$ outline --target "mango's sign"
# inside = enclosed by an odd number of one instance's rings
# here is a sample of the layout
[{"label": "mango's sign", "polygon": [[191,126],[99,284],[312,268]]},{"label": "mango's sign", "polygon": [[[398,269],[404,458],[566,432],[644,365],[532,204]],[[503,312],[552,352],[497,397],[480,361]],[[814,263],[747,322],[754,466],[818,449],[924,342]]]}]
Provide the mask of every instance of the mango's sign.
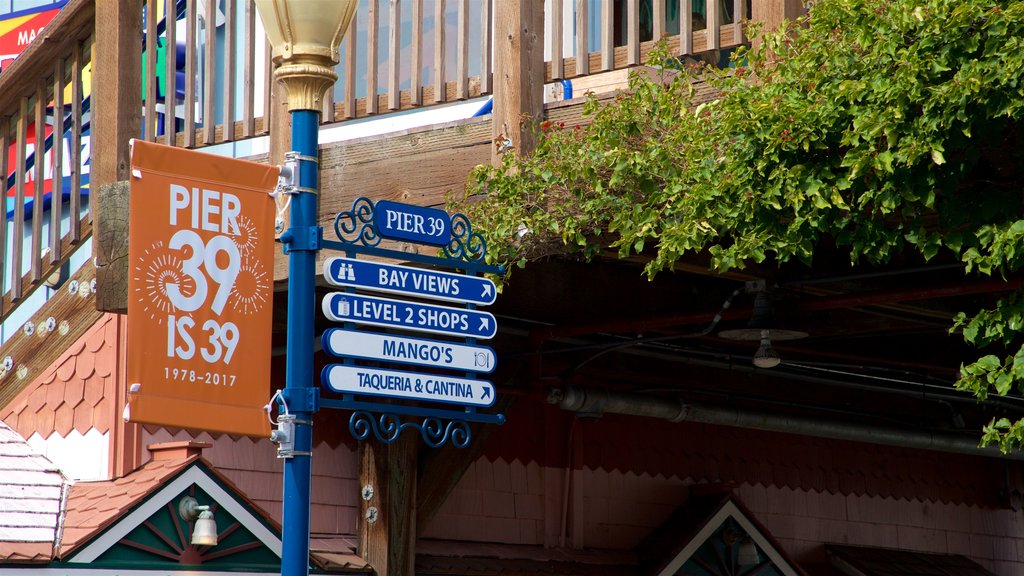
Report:
[{"label": "mango's sign", "polygon": [[270,359],[273,277],[273,233],[274,203],[269,194],[276,184],[279,168],[144,142],[133,142],[130,194],[128,346],[129,421],[201,430],[260,436],[269,435],[269,426],[262,407],[270,396]]}]

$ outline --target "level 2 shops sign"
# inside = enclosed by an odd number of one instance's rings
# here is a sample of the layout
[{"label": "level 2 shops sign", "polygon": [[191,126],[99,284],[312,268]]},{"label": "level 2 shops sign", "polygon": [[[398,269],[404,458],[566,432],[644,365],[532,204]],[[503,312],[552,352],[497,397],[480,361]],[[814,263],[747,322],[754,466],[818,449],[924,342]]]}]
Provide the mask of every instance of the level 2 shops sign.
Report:
[{"label": "level 2 shops sign", "polygon": [[276,185],[279,168],[135,140],[133,144],[130,187],[129,243],[128,364],[129,404],[127,413],[129,421],[200,430],[267,437],[270,428],[262,407],[270,385],[274,202],[269,194]]}]

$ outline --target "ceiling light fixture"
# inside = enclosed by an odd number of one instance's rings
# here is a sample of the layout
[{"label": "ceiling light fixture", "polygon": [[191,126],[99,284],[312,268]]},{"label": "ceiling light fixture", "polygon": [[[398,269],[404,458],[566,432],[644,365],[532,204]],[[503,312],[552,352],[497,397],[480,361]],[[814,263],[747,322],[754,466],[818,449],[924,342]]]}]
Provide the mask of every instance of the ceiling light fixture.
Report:
[{"label": "ceiling light fixture", "polygon": [[772,368],[778,366],[781,362],[781,358],[776,350],[772,346],[772,341],[780,341],[800,339],[808,336],[807,332],[780,327],[775,317],[774,310],[769,296],[762,288],[756,292],[751,318],[745,327],[720,331],[718,335],[729,340],[760,342],[760,346],[755,353],[752,362],[757,368]]}]

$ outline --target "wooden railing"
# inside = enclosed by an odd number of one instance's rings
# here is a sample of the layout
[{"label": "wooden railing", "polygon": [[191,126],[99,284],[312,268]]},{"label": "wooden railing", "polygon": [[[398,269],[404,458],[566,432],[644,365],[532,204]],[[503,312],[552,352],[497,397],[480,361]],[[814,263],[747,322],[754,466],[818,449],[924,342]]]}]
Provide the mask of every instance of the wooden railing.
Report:
[{"label": "wooden railing", "polygon": [[[750,16],[751,0],[708,0],[702,2],[691,0],[559,0],[553,0],[546,16],[550,37],[547,44],[550,58],[546,64],[545,81],[565,79],[637,66],[646,62],[648,54],[658,41],[664,40],[673,55],[690,56],[734,47],[744,43],[743,24]],[[600,14],[590,15],[591,7],[599,4]],[[574,12],[566,15],[565,7],[571,3]],[[566,39],[563,34],[573,30],[575,34]],[[715,65],[709,56],[705,55],[704,60]],[[572,25],[567,25],[567,18],[572,18]]]},{"label": "wooden railing", "polygon": [[[84,88],[90,74],[94,14],[92,2],[70,3],[54,20],[39,39],[0,75],[0,171],[5,199],[4,217],[0,219],[0,273],[4,279],[0,293],[0,320],[7,318],[29,291],[59,270],[75,246],[90,236],[92,230],[90,213],[79,194],[89,169],[82,151],[88,146],[90,107]],[[49,218],[44,218],[44,189],[51,185]],[[7,199],[13,199],[13,216],[7,220]]]},{"label": "wooden railing", "polygon": [[[92,136],[92,188],[127,178],[127,140],[133,136],[195,149],[270,134],[277,95],[272,89],[269,51],[252,0],[211,0],[200,5],[199,0],[141,0],[105,5],[96,0],[72,0],[43,32],[42,37],[0,75],[0,172],[8,177],[3,190],[14,199],[13,219],[0,221],[0,252],[5,280],[0,301],[0,320],[8,317],[16,304],[67,261],[71,249],[92,234],[92,214],[78,194],[88,167],[82,153],[87,133]],[[363,0],[341,47],[338,82],[325,100],[322,120],[325,124],[391,112],[415,109],[491,94],[494,67],[505,65],[504,94],[495,94],[495,136],[528,113],[536,117],[544,109],[536,98],[499,109],[499,100],[511,101],[514,92],[531,92],[544,83],[644,64],[656,40],[664,38],[673,53],[682,56],[723,50],[744,42],[743,23],[752,9],[749,0],[550,0],[542,18],[537,6],[502,0]],[[69,177],[53,179],[54,198],[65,198],[45,217],[42,201],[25,210],[36,186],[51,172]],[[789,0],[752,0],[754,14],[767,21],[788,16]],[[34,143],[51,138],[59,144],[63,133],[68,154],[49,154],[49,161],[36,162]],[[88,95],[85,90],[92,61],[104,75]],[[142,36],[144,51],[140,57],[137,38]],[[91,109],[90,98],[97,102],[100,114]],[[99,257],[98,269],[109,264]]]},{"label": "wooden railing", "polygon": [[[165,25],[167,15],[158,13],[158,2],[147,2],[144,37],[157,39],[158,50],[145,49],[143,138],[185,147],[196,148],[267,134],[271,125],[266,113],[272,110],[270,51],[258,22],[253,0],[226,0],[205,3],[204,14],[198,14],[198,0],[179,0],[178,5],[184,16],[182,29]],[[491,0],[434,0],[432,14],[424,14],[424,0],[370,0],[361,5],[340,48],[339,81],[324,101],[323,124],[477,97],[491,93]],[[175,122],[168,110],[180,110]]]}]

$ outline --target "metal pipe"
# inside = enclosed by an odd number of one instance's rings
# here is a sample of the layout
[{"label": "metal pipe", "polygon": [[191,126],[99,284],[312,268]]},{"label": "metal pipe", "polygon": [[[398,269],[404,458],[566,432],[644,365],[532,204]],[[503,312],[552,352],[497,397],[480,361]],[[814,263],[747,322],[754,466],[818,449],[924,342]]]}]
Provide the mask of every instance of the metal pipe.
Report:
[{"label": "metal pipe", "polygon": [[580,414],[595,414],[612,413],[660,418],[675,422],[685,421],[774,432],[790,433],[822,438],[871,443],[899,447],[989,457],[998,457],[1024,461],[1024,453],[1017,452],[1002,454],[995,448],[979,448],[975,441],[958,436],[920,431],[913,431],[890,427],[869,426],[797,416],[790,416],[724,407],[685,403],[677,398],[667,398],[583,388],[569,385],[552,391],[547,402]]}]

